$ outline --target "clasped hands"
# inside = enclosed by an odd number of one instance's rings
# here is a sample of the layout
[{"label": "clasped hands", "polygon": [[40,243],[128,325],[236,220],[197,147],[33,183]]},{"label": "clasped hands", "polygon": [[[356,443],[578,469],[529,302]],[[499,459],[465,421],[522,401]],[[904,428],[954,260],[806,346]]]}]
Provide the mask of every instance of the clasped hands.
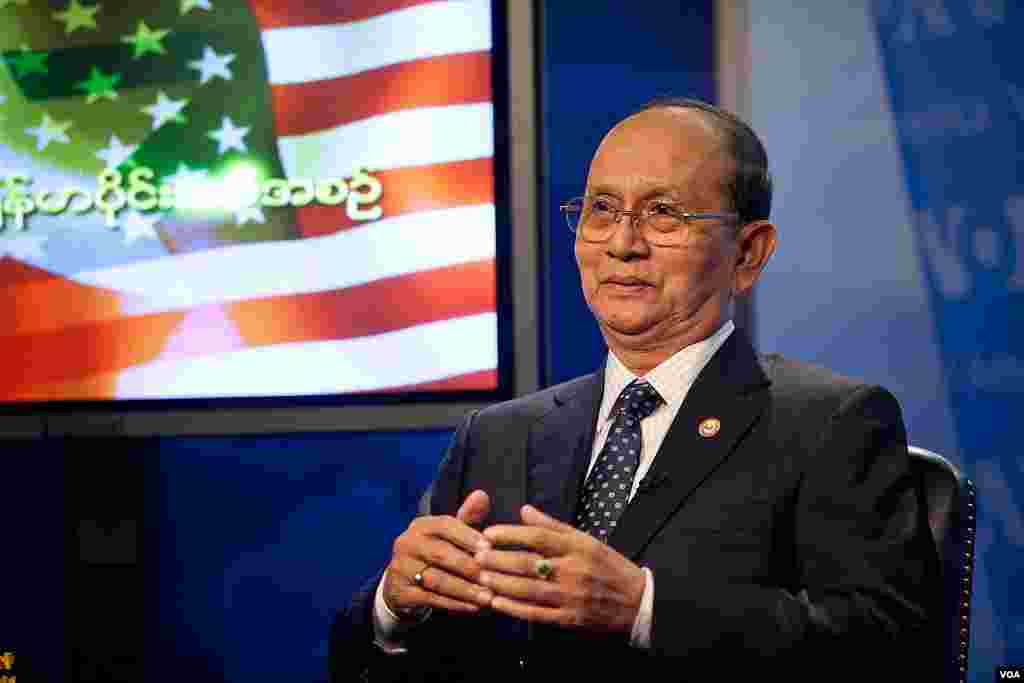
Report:
[{"label": "clasped hands", "polygon": [[[401,616],[429,606],[471,615],[489,609],[524,620],[604,632],[623,632],[628,635],[639,611],[645,584],[644,570],[624,556],[587,533],[559,521],[526,504],[521,510],[522,525],[495,525],[478,532],[476,528],[486,517],[491,507],[486,493],[477,489],[466,498],[456,516],[428,516],[416,518],[395,541],[383,591],[386,604]],[[546,579],[537,572],[538,562],[546,558],[552,571]]]}]

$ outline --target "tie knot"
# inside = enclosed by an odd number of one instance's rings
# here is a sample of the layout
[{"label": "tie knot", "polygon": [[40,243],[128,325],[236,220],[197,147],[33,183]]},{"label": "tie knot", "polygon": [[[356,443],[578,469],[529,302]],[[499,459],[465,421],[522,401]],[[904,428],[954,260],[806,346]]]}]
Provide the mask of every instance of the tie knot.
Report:
[{"label": "tie knot", "polygon": [[654,387],[645,381],[635,380],[623,389],[619,399],[622,412],[638,419],[642,419],[650,415],[661,403],[662,399]]}]

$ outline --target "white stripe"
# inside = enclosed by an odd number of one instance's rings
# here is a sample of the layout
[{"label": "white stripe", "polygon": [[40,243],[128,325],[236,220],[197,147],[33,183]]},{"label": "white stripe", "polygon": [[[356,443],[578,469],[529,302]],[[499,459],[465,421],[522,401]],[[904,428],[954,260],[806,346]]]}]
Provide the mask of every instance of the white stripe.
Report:
[{"label": "white stripe", "polygon": [[355,168],[360,167],[371,171],[493,157],[493,106],[490,102],[411,109],[387,113],[313,133],[280,137],[277,143],[286,177],[342,178],[351,176]]},{"label": "white stripe", "polygon": [[426,382],[460,374],[496,368],[497,364],[497,319],[494,313],[489,313],[425,324],[402,330],[368,337],[336,341],[295,343],[210,354],[202,357],[154,362],[134,367],[120,373],[116,394],[120,399],[306,395],[356,392]]},{"label": "white stripe", "polygon": [[272,84],[288,84],[336,78],[411,60],[444,55],[487,50],[491,48],[491,28],[490,3],[486,0],[439,2],[399,10],[361,21],[320,26],[305,26],[269,29],[262,32],[269,79]]},{"label": "white stripe", "polygon": [[264,297],[339,289],[401,274],[427,270],[492,258],[495,253],[495,213],[493,204],[481,205],[415,213],[381,220],[325,236],[289,241],[235,245],[76,274],[73,280],[143,297],[147,300],[124,314],[141,314]]}]

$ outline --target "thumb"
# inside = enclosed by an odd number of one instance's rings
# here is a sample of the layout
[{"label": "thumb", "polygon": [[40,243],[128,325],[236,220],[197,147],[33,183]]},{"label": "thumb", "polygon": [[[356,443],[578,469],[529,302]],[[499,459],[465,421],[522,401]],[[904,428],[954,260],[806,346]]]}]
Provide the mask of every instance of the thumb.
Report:
[{"label": "thumb", "polygon": [[469,526],[477,526],[483,523],[490,510],[490,505],[489,496],[482,490],[474,490],[464,501],[457,512],[456,518]]}]

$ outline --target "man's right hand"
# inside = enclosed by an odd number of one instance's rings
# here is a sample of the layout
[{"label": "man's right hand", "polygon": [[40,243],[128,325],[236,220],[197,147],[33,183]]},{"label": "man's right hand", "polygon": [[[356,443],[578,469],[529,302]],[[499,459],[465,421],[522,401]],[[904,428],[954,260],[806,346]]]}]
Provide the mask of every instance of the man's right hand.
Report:
[{"label": "man's right hand", "polygon": [[[493,595],[491,591],[477,583],[481,569],[473,555],[481,549],[487,549],[491,546],[482,533],[472,527],[482,524],[490,509],[489,497],[483,490],[476,490],[465,499],[456,516],[424,516],[416,518],[394,542],[392,559],[389,565],[383,590],[383,597],[388,607],[399,616],[406,617],[425,607],[439,608],[465,613],[478,612],[481,606],[489,606]],[[422,578],[422,585],[417,585],[413,578],[418,572]]]}]

